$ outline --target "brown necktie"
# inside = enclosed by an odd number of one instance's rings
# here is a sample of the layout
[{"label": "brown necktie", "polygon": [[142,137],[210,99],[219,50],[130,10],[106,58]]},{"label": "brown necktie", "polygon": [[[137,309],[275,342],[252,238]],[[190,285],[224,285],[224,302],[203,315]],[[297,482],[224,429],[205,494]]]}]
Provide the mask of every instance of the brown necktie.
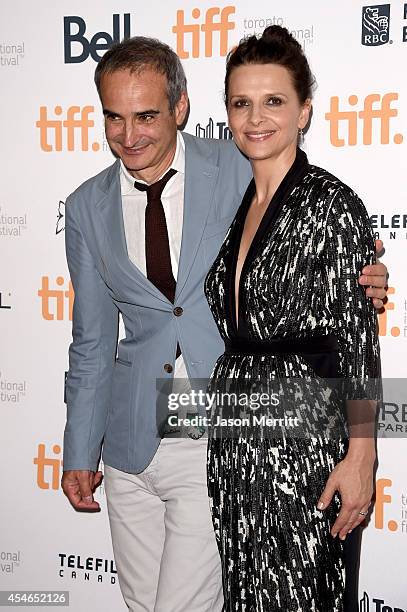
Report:
[{"label": "brown necktie", "polygon": [[[147,192],[147,205],[145,213],[145,245],[147,278],[165,295],[170,302],[174,303],[175,296],[176,282],[172,270],[168,234],[166,220],[164,210],[161,199],[161,196],[166,184],[177,171],[171,168],[160,180],[155,183],[148,185],[135,181],[134,185],[136,189]],[[177,344],[177,358],[181,352]]]}]

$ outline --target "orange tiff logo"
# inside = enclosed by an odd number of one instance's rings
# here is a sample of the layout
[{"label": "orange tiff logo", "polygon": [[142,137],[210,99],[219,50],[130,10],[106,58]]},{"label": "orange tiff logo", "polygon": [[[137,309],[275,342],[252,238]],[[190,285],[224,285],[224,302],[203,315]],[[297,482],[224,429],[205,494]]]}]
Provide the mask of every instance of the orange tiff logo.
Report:
[{"label": "orange tiff logo", "polygon": [[[362,145],[372,145],[374,125],[378,131],[380,144],[390,144],[390,120],[398,116],[398,109],[392,107],[392,103],[398,100],[398,93],[387,93],[382,96],[376,93],[365,96],[362,110],[340,110],[340,101],[338,96],[331,96],[330,101],[330,111],[324,115],[326,119],[330,124],[330,142],[334,147],[353,146],[358,145],[359,131],[362,130]],[[360,101],[357,95],[349,95],[348,102],[351,107],[356,107]],[[403,140],[403,134],[397,133],[391,138],[395,144],[401,144]]]},{"label": "orange tiff logo", "polygon": [[[400,327],[394,326],[388,329],[388,311],[394,311],[396,305],[388,299],[382,310],[378,315],[379,329],[379,336],[386,336],[390,330],[391,337],[392,336],[397,338],[400,334]],[[388,287],[387,294],[388,298],[395,294],[395,287]]]},{"label": "orange tiff logo", "polygon": [[57,444],[52,445],[52,452],[55,457],[49,457],[46,453],[46,444],[38,444],[38,449],[37,456],[33,458],[33,462],[37,467],[37,484],[39,488],[44,490],[52,488],[54,490],[58,490],[60,482],[62,461],[59,456],[61,452],[61,446]]},{"label": "orange tiff logo", "polygon": [[[374,523],[376,528],[383,530],[386,526],[389,531],[394,532],[400,528],[397,520],[389,519],[385,527],[384,514],[385,516],[385,504],[391,504],[392,500],[392,495],[384,491],[392,486],[392,480],[386,478],[382,478],[376,481],[376,497],[374,509],[375,517]],[[403,528],[404,526],[404,519],[403,521]]]},{"label": "orange tiff logo", "polygon": [[[219,50],[220,56],[225,56],[229,50],[229,31],[235,29],[236,25],[234,21],[229,21],[229,17],[235,13],[235,6],[228,6],[221,9],[218,7],[212,7],[207,9],[203,23],[185,23],[185,11],[181,9],[177,11],[177,21],[172,30],[176,35],[176,43],[177,53],[181,59],[188,59],[191,54],[193,58],[198,58],[201,53],[201,31],[204,35],[205,57],[213,57],[213,40],[215,31],[219,36]],[[201,16],[201,10],[195,7],[192,11],[192,19],[199,20]],[[187,34],[191,36],[188,52],[185,47],[185,37]]]},{"label": "orange tiff logo", "polygon": [[[40,130],[40,146],[43,151],[48,152],[55,151],[59,152],[64,150],[69,151],[81,150],[82,151],[89,151],[89,136],[90,128],[94,128],[94,120],[89,118],[94,112],[94,106],[72,106],[68,107],[65,114],[62,107],[58,105],[54,109],[54,115],[59,118],[50,118],[48,106],[40,106],[40,116],[36,123],[36,127]],[[97,152],[100,148],[99,142],[93,142],[90,149]]]},{"label": "orange tiff logo", "polygon": [[72,321],[72,314],[74,299],[74,292],[71,280],[68,281],[67,288],[62,288],[65,284],[65,280],[62,276],[58,276],[55,282],[59,289],[54,288],[50,288],[50,281],[48,276],[43,276],[41,288],[38,291],[38,295],[41,299],[42,307],[42,317],[46,320],[56,320],[60,321],[65,319],[67,313],[70,321]]}]

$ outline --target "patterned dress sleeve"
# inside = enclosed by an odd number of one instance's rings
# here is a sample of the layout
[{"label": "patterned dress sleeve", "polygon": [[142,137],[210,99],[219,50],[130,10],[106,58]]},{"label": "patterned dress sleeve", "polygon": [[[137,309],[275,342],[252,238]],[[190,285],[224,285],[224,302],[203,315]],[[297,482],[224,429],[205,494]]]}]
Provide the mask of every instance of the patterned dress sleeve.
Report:
[{"label": "patterned dress sleeve", "polygon": [[340,350],[340,374],[346,381],[347,399],[379,399],[380,383],[380,354],[376,312],[371,300],[366,296],[364,287],[359,284],[358,280],[364,266],[375,263],[375,246],[370,221],[363,203],[351,189],[342,184],[333,194],[327,218],[324,247],[322,259],[323,271],[327,285],[329,308],[333,319],[334,331],[338,339]]}]

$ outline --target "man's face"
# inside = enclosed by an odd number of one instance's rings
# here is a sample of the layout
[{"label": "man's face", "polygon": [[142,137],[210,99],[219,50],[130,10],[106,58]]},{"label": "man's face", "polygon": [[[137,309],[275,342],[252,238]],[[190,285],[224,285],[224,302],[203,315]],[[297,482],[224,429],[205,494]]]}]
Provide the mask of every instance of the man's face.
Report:
[{"label": "man's face", "polygon": [[188,105],[187,94],[183,93],[173,112],[170,112],[167,91],[167,81],[165,76],[148,68],[132,74],[129,70],[120,70],[102,76],[100,87],[100,93],[105,119],[105,130],[108,143],[113,152],[121,158],[126,167],[133,176],[151,183],[158,179],[168,168],[175,154],[177,129],[184,121]]}]

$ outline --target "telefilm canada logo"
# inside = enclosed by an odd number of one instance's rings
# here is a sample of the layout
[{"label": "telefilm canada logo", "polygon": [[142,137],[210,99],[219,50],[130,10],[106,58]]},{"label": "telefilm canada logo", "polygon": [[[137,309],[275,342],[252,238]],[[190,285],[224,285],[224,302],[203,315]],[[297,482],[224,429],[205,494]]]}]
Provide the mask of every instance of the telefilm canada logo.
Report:
[{"label": "telefilm canada logo", "polygon": [[365,591],[363,596],[360,600],[359,605],[359,612],[406,612],[405,608],[397,607],[399,606],[393,607],[386,603],[385,600],[377,597],[370,597]]},{"label": "telefilm canada logo", "polygon": [[117,571],[114,560],[90,556],[86,557],[82,555],[74,554],[59,553],[59,569],[58,573],[60,578],[69,578],[73,580],[81,579],[86,582],[91,582],[116,584]]},{"label": "telefilm canada logo", "polygon": [[389,210],[380,214],[374,214],[370,216],[371,225],[376,239],[383,239],[387,242],[389,240],[407,240],[407,213],[404,212],[392,214]]},{"label": "telefilm canada logo", "polygon": [[365,6],[362,10],[362,45],[369,46],[378,46],[386,44],[389,42],[390,25],[390,4],[385,4],[381,5]]}]

